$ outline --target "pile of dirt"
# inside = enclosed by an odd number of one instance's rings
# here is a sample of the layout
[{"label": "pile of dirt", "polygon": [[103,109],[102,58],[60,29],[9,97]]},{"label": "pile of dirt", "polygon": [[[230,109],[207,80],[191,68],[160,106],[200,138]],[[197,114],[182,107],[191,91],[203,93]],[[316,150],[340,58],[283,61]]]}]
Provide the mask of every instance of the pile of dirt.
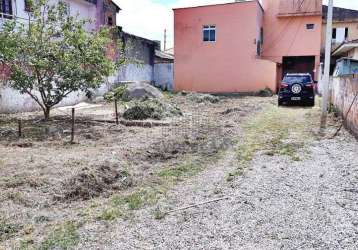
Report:
[{"label": "pile of dirt", "polygon": [[164,102],[157,99],[147,99],[142,101],[132,101],[127,108],[123,114],[123,118],[130,120],[142,120],[149,119],[160,120],[166,117],[170,117],[178,115],[183,115],[180,109],[170,104]]},{"label": "pile of dirt", "polygon": [[83,168],[80,172],[69,179],[62,184],[62,195],[58,196],[65,200],[73,201],[78,200],[87,200],[98,196],[108,190],[114,190],[123,189],[128,187],[132,185],[132,180],[128,173],[122,170],[118,170],[119,166],[107,163],[105,163],[100,165],[91,167],[87,167]]},{"label": "pile of dirt", "polygon": [[171,135],[163,137],[162,140],[154,143],[142,154],[144,160],[154,162],[161,162],[180,157],[187,154],[194,154],[207,157],[215,155],[221,150],[225,148],[231,143],[231,139],[225,133],[220,125],[210,127],[205,124],[200,124],[198,129],[194,128],[190,129],[183,128],[182,132],[174,130],[175,136]]},{"label": "pile of dirt", "polygon": [[219,102],[220,100],[220,98],[219,97],[208,94],[195,93],[191,93],[187,95],[190,100],[197,103],[212,103],[214,104]]},{"label": "pile of dirt", "polygon": [[160,99],[164,98],[164,97],[161,91],[153,86],[149,84],[145,83],[132,83],[134,84],[129,84],[123,92],[122,95],[122,101],[141,100],[151,98],[156,99]]}]

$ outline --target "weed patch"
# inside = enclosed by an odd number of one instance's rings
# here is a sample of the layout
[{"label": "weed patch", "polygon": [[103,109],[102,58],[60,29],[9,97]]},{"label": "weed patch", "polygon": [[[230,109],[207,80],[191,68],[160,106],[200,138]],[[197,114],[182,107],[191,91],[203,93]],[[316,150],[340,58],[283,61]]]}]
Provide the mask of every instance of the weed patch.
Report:
[{"label": "weed patch", "polygon": [[166,212],[162,211],[159,207],[155,209],[154,212],[154,217],[156,220],[160,220],[165,218],[166,214]]},{"label": "weed patch", "polygon": [[10,222],[4,218],[1,218],[0,216],[0,242],[8,239],[14,236],[21,228],[21,226]]},{"label": "weed patch", "polygon": [[158,173],[159,177],[164,178],[174,178],[179,179],[177,178],[188,176],[192,176],[199,172],[202,168],[199,164],[195,164],[194,162],[188,161],[190,162],[185,162],[180,165],[179,166],[163,170]]},{"label": "weed patch", "polygon": [[72,222],[68,222],[58,227],[52,232],[47,236],[47,237],[42,243],[39,249],[43,250],[56,249],[71,249],[78,244],[79,240],[78,226]]},{"label": "weed patch", "polygon": [[103,211],[98,217],[98,219],[106,221],[113,221],[123,216],[123,211],[116,207],[114,208],[108,208]]},{"label": "weed patch", "polygon": [[127,205],[128,209],[131,210],[137,210],[145,206],[146,205],[151,205],[155,204],[158,200],[159,198],[159,194],[158,190],[152,189],[142,189],[134,192],[122,198],[122,199],[121,203]]},{"label": "weed patch", "polygon": [[[245,167],[253,158],[257,152],[263,151],[266,155],[272,156],[277,155],[284,155],[289,157],[296,162],[301,160],[299,153],[302,150],[312,134],[311,128],[315,121],[310,114],[315,110],[307,109],[295,109],[281,108],[271,105],[255,117],[247,122],[244,126],[243,139],[238,143],[237,154],[241,167]],[[236,171],[228,175],[227,180],[232,180],[234,176],[241,175],[243,170],[239,169]]]}]

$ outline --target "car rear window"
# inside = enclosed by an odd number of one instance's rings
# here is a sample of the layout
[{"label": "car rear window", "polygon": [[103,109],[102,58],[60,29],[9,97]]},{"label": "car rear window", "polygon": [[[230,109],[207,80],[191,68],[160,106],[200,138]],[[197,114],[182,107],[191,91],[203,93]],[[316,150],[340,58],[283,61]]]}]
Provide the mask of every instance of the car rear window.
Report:
[{"label": "car rear window", "polygon": [[294,83],[304,84],[311,83],[312,81],[311,77],[309,76],[285,76],[283,80],[284,83],[289,84],[296,84]]}]

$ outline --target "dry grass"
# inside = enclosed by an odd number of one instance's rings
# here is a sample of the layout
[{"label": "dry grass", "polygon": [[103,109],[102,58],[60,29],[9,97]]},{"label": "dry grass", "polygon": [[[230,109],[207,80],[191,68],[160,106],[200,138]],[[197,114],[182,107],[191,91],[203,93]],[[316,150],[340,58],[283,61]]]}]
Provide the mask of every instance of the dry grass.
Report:
[{"label": "dry grass", "polygon": [[72,222],[68,222],[57,227],[51,232],[49,233],[45,239],[41,244],[39,248],[40,250],[61,249],[71,249],[78,244],[80,238],[77,230],[79,226]]},{"label": "dry grass", "polygon": [[[47,248],[61,249],[61,245],[71,247],[76,241],[76,231],[73,226],[66,226],[66,221],[73,221],[76,227],[86,223],[99,223],[130,219],[136,216],[138,209],[152,209],[160,199],[165,199],[167,191],[182,180],[192,177],[213,163],[239,133],[242,119],[261,107],[261,103],[268,103],[270,99],[223,99],[218,103],[198,104],[189,100],[185,96],[171,95],[166,99],[182,110],[184,115],[168,121],[168,127],[156,127],[148,128],[119,126],[91,121],[89,119],[113,119],[113,106],[106,104],[100,107],[76,111],[78,121],[76,129],[76,144],[68,144],[69,119],[54,112],[53,120],[43,124],[38,118],[41,114],[35,113],[23,114],[25,139],[18,139],[15,134],[0,139],[0,189],[0,212],[5,219],[1,226],[0,249],[32,249]],[[0,127],[11,127],[16,130],[17,115],[12,115],[0,122]],[[229,115],[222,114],[228,107],[240,108],[240,112],[233,112]],[[160,219],[162,211],[152,212],[153,217]],[[106,162],[114,163],[113,167],[102,169]],[[31,233],[27,234],[25,228],[32,228]],[[38,127],[31,132],[26,130]],[[120,106],[120,113],[125,110]],[[54,236],[59,235],[59,239]]]},{"label": "dry grass", "polygon": [[293,108],[279,107],[272,105],[270,105],[261,112],[261,113],[254,117],[244,124],[244,131],[242,140],[238,143],[237,150],[237,156],[241,166],[235,171],[228,174],[227,179],[228,181],[232,181],[235,176],[239,176],[243,174],[244,169],[250,161],[252,161],[257,153],[262,152],[269,156],[280,155],[284,155],[289,157],[294,161],[300,161],[302,156],[301,152],[305,146],[313,136],[312,129],[318,126],[317,120],[318,110],[317,108],[310,109],[306,108]]}]

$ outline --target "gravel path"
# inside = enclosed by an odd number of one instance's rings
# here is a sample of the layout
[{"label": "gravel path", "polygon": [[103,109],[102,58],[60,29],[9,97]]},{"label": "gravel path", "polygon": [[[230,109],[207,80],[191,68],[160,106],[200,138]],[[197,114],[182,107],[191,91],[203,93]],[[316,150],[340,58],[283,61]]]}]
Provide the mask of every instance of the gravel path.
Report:
[{"label": "gravel path", "polygon": [[294,162],[283,156],[272,157],[261,155],[257,156],[251,164],[245,175],[230,183],[225,181],[225,175],[236,166],[234,150],[229,150],[221,161],[199,175],[182,183],[170,192],[166,202],[171,209],[225,196],[233,198],[169,215],[161,220],[155,220],[148,210],[141,211],[135,221],[124,221],[115,225],[110,234],[93,244],[90,238],[81,248],[95,249],[99,242],[104,249],[358,249],[358,164],[357,160],[358,144],[353,138],[316,141],[309,148],[311,154],[302,161]]}]

